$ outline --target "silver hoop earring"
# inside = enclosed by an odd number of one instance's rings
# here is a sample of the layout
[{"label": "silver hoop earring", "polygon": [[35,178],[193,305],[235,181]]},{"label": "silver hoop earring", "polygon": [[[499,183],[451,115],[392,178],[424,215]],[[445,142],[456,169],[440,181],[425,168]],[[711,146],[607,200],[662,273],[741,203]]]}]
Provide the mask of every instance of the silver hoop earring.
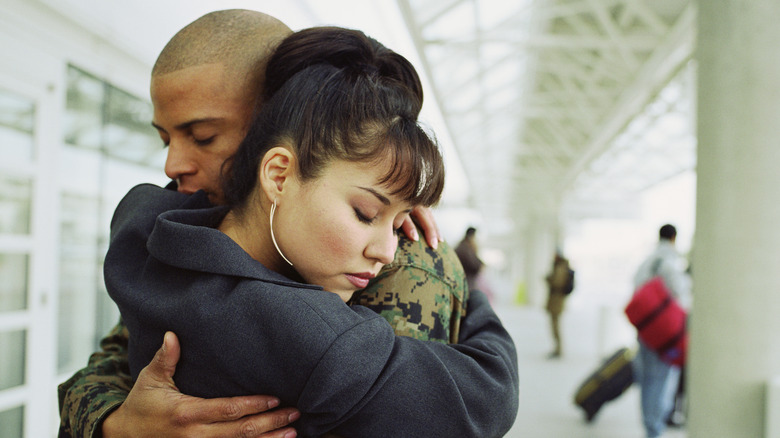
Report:
[{"label": "silver hoop earring", "polygon": [[273,226],[273,221],[274,215],[276,208],[276,200],[274,200],[270,210],[270,230],[272,241],[277,251],[282,258],[291,266],[293,266],[292,262],[287,259],[280,249],[277,243],[274,235]]}]

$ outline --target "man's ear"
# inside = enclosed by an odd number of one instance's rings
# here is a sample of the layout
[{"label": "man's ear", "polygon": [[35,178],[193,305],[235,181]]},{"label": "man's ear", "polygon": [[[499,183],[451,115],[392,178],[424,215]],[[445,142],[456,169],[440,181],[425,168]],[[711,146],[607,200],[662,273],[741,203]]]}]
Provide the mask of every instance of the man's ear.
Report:
[{"label": "man's ear", "polygon": [[288,149],[281,146],[277,146],[267,151],[262,160],[260,165],[258,178],[263,191],[270,201],[272,201],[280,197],[286,185],[290,183],[295,178],[297,170],[295,158],[294,154]]}]

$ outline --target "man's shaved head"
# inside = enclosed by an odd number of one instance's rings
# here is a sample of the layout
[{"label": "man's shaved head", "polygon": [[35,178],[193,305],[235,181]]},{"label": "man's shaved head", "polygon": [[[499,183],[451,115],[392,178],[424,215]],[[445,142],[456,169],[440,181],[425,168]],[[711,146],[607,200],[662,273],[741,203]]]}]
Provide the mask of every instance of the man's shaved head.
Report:
[{"label": "man's shaved head", "polygon": [[266,61],[276,47],[291,31],[288,26],[272,16],[256,11],[237,9],[230,9],[208,13],[194,21],[175,34],[161,52],[152,70],[152,77],[206,64],[223,64],[238,83],[252,88],[245,90],[249,93],[259,93],[261,89],[251,89],[263,84]]},{"label": "man's shaved head", "polygon": [[266,64],[278,46],[292,31],[284,24],[273,17],[257,11],[235,9],[211,12],[197,19],[175,34],[161,52],[153,68],[150,86],[150,94],[154,109],[153,124],[168,149],[165,167],[166,176],[177,182],[177,189],[184,193],[192,193],[203,189],[215,203],[221,201],[220,176],[224,161],[234,153],[246,133],[255,110],[260,106],[265,84]]}]

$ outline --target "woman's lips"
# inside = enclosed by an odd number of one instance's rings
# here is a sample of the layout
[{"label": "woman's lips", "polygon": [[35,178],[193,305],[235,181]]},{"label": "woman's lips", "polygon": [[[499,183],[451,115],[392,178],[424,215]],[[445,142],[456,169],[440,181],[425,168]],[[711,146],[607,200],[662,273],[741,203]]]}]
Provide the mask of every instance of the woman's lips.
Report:
[{"label": "woman's lips", "polygon": [[345,274],[347,278],[353,285],[359,289],[362,289],[366,287],[371,279],[375,277],[375,274],[369,273],[354,273],[352,274]]}]

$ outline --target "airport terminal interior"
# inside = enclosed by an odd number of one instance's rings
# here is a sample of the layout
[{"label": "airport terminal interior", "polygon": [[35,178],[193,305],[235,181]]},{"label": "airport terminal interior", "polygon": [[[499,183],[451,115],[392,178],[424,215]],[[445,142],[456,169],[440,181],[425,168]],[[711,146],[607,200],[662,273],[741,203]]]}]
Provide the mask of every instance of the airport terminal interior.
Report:
[{"label": "airport terminal interior", "polygon": [[[114,207],[130,188],[140,183],[168,184],[163,168],[167,152],[151,123],[150,72],[158,53],[178,30],[208,11],[244,7],[273,15],[295,30],[326,24],[359,29],[410,60],[421,75],[425,98],[420,120],[435,134],[446,163],[446,185],[433,215],[443,236],[453,248],[473,226],[483,266],[478,283],[515,342],[519,364],[520,408],[508,438],[645,438],[636,383],[588,422],[573,398],[583,381],[619,348],[637,349],[637,333],[623,312],[634,291],[633,274],[658,243],[658,229],[667,222],[677,227],[676,249],[685,261],[693,292],[685,392],[678,420],[663,436],[669,438],[780,438],[780,343],[770,334],[780,330],[777,255],[780,242],[778,200],[780,137],[780,7],[775,0],[699,2],[687,0],[229,0],[0,0],[0,293],[0,438],[54,437],[59,426],[56,386],[81,369],[120,316],[106,292],[102,269]],[[561,357],[549,358],[553,343],[546,307],[549,275],[556,252],[567,257],[577,279],[561,317]]]}]

